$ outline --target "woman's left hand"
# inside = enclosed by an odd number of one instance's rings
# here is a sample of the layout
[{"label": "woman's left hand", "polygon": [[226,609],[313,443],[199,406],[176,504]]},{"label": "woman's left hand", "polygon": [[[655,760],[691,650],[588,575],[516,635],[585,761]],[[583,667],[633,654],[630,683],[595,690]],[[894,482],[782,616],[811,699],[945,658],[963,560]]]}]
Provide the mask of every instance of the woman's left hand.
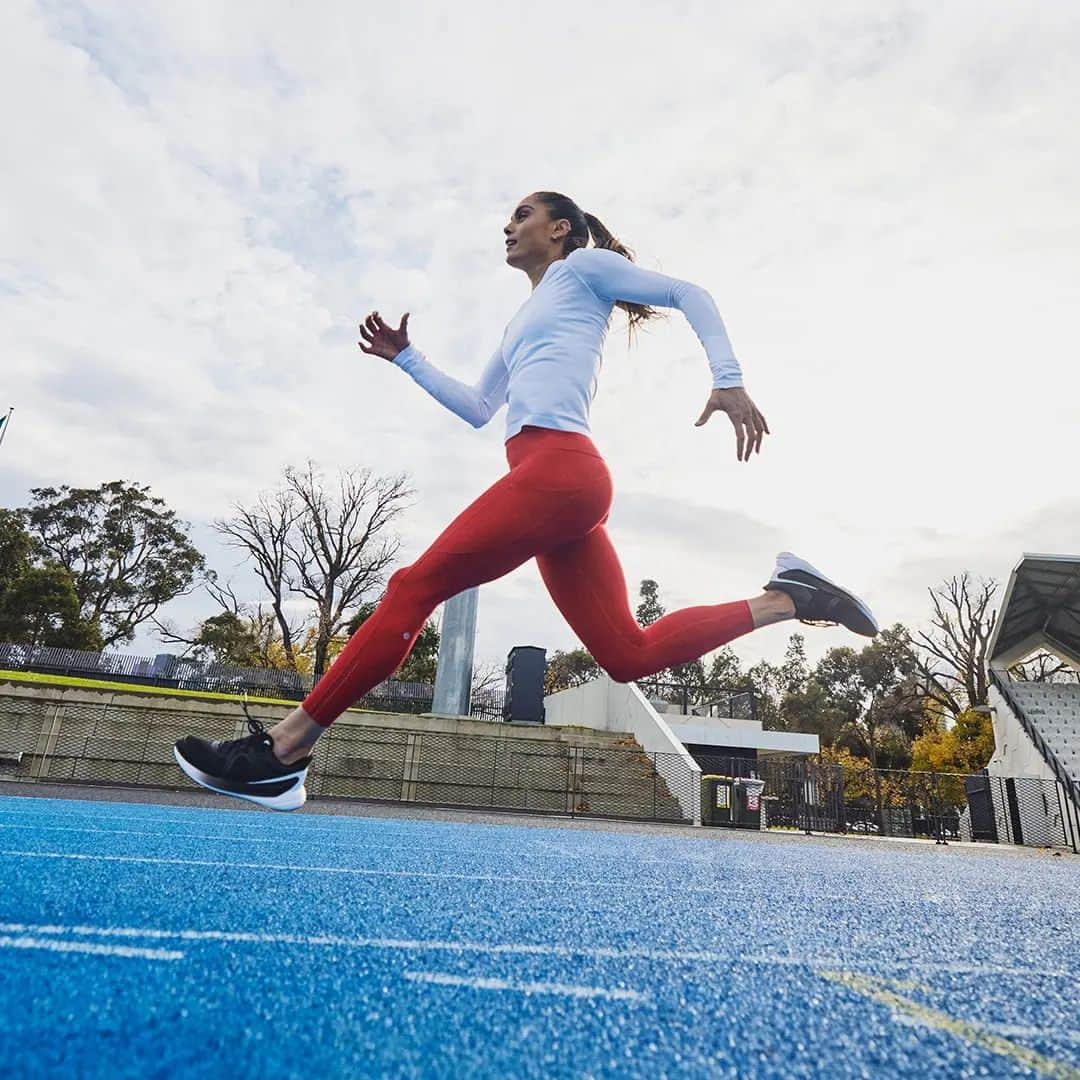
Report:
[{"label": "woman's left hand", "polygon": [[719,411],[727,413],[735,429],[737,440],[737,456],[740,461],[749,461],[752,452],[759,453],[764,434],[770,433],[766,420],[742,387],[713,389],[702,414],[694,426],[703,426],[714,412]]}]

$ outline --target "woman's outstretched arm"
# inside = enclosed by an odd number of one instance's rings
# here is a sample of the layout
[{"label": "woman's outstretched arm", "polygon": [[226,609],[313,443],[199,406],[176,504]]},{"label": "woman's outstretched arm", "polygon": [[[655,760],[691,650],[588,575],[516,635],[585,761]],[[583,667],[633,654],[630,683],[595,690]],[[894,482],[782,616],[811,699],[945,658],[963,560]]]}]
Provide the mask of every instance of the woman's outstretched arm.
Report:
[{"label": "woman's outstretched arm", "polygon": [[711,294],[703,288],[690,282],[641,268],[622,255],[606,249],[590,248],[573,252],[567,263],[600,299],[614,303],[619,300],[667,308],[677,308],[682,312],[702,343],[712,371],[714,389],[743,386],[742,372],[735,356],[722,319]]},{"label": "woman's outstretched arm", "polygon": [[566,262],[599,299],[613,303],[620,301],[679,309],[695,331],[705,351],[712,374],[712,392],[695,426],[702,426],[714,411],[726,412],[735,428],[738,460],[748,460],[752,452],[759,452],[763,436],[769,432],[765,419],[744,390],[742,373],[715,302],[707,290],[690,282],[641,268],[619,253],[605,249],[590,248],[573,251]]},{"label": "woman's outstretched arm", "polygon": [[362,350],[389,360],[406,372],[433,397],[451,411],[476,428],[483,427],[506,401],[508,374],[500,346],[484,368],[478,382],[471,386],[451,377],[434,366],[409,341],[407,334],[408,312],[404,316],[398,329],[394,330],[383,322],[377,312],[373,312],[361,326],[361,333],[367,344],[359,343]]}]

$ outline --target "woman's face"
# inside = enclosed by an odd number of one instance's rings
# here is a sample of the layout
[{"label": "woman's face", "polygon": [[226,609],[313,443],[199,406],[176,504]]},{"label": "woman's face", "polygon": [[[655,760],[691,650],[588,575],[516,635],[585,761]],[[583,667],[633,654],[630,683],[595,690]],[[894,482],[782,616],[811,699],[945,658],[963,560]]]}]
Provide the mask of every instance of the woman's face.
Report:
[{"label": "woman's face", "polygon": [[564,240],[570,230],[570,223],[565,218],[554,222],[549,215],[548,208],[531,194],[522,199],[515,208],[504,230],[506,245],[506,261],[508,265],[521,269],[544,264],[561,255]]}]

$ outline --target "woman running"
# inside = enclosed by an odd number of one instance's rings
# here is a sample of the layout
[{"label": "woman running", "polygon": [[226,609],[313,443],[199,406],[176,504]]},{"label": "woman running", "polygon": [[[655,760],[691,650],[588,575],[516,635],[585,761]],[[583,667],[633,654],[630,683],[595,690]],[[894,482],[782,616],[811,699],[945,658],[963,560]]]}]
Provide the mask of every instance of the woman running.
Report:
[{"label": "woman running", "polygon": [[384,598],[300,706],[269,731],[249,716],[249,737],[214,742],[187,735],[173,749],[180,768],[199,785],[279,810],[296,809],[306,801],[305,779],[315,741],[344,710],[394,673],[405,660],[426,620],[440,603],[469,588],[500,578],[533,557],[556,605],[595,661],[616,681],[629,682],[696,659],[755,628],[788,619],[844,625],[856,633],[873,637],[879,629],[867,605],[789,552],[781,553],[765,590],[753,599],[681,609],[642,629],[633,616],[622,568],[605,526],[612,500],[612,481],[603,458],[591,440],[588,420],[612,307],[627,311],[631,327],[658,314],[651,305],[680,309],[700,339],[712,373],[712,389],[696,427],[723,411],[735,428],[737,459],[748,462],[770,429],[743,387],[740,369],[712,296],[698,285],[639,268],[603,224],[563,194],[541,191],[524,198],[504,228],[507,264],[529,276],[533,292],[506,326],[501,342],[473,387],[436,369],[408,339],[408,312],[395,330],[374,310],[361,326],[361,351],[392,361],[444,406],[478,429],[505,404],[508,473],[465,509],[415,562],[390,576]]}]

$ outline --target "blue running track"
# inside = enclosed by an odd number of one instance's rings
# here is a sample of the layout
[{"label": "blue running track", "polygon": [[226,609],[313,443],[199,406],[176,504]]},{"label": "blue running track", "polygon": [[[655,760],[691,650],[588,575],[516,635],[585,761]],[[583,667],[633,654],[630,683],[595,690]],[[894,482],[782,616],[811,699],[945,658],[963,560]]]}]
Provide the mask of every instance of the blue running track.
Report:
[{"label": "blue running track", "polygon": [[586,828],[311,813],[297,814],[4,796],[0,800],[0,1049],[6,1077],[396,1077],[1080,1077],[1080,857],[1033,852],[617,826]]}]

